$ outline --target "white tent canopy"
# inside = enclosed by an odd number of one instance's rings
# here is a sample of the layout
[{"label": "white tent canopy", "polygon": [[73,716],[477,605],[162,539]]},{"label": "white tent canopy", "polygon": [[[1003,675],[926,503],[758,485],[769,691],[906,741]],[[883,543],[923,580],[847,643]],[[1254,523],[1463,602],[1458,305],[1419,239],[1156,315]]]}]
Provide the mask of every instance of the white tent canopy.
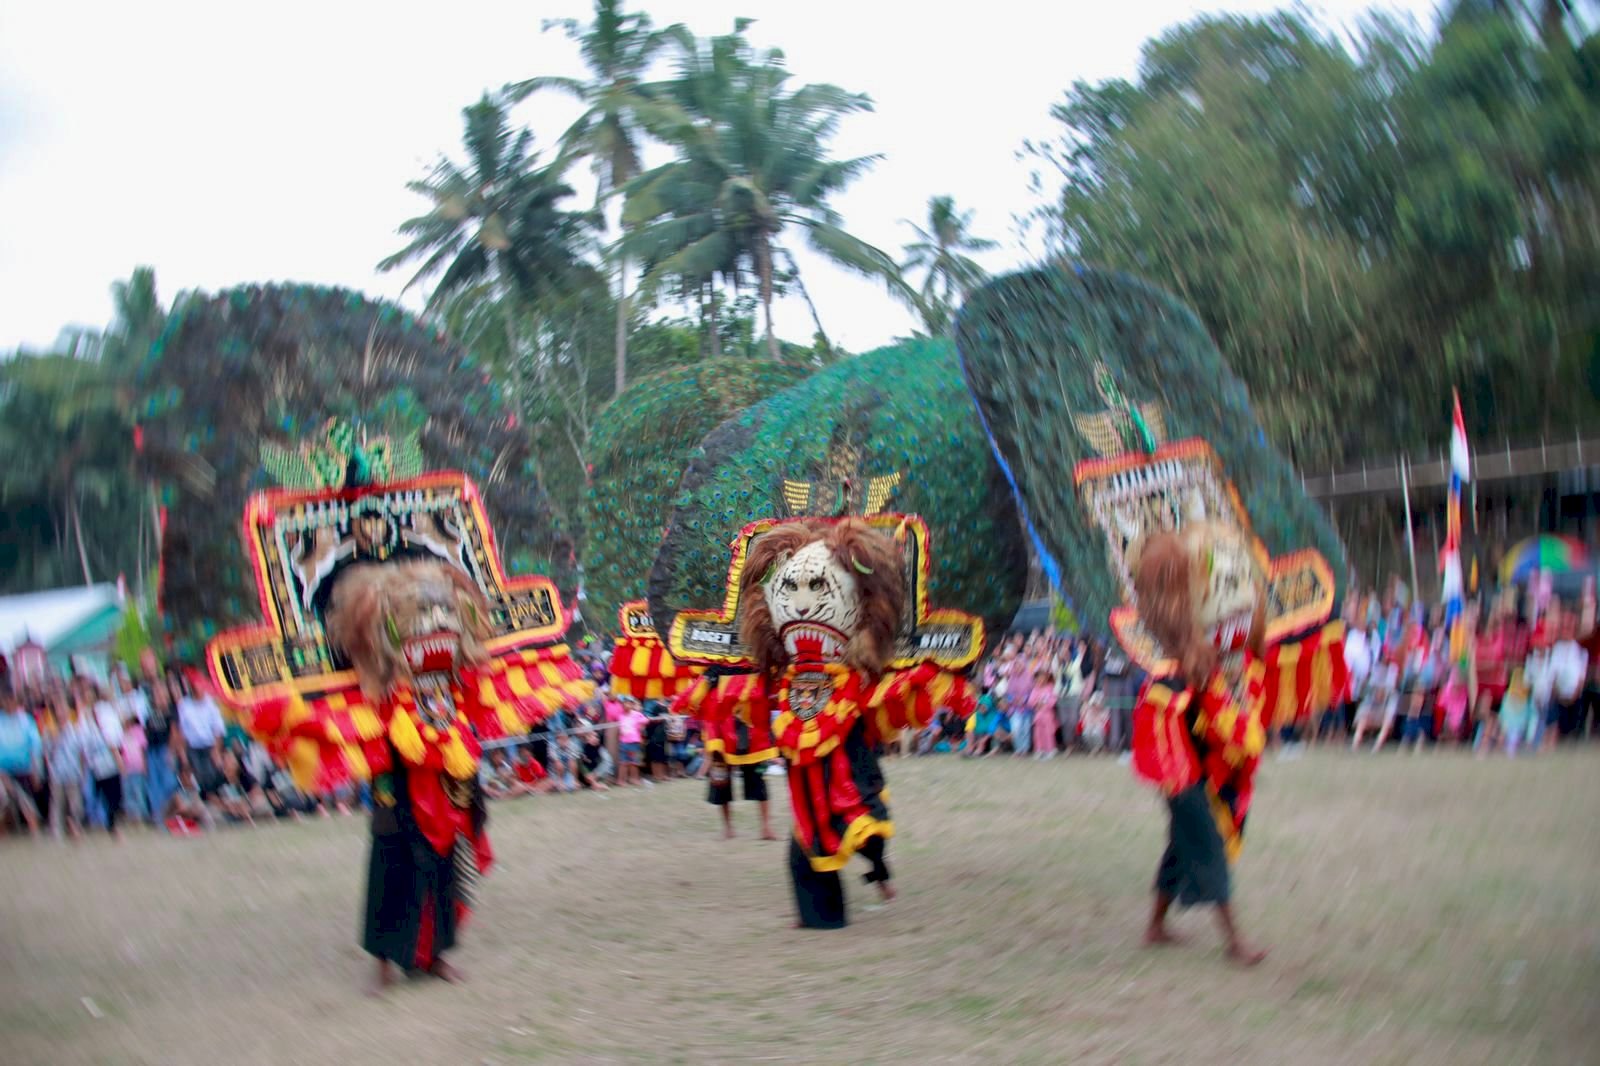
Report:
[{"label": "white tent canopy", "polygon": [[89,586],[55,589],[0,598],[0,653],[8,654],[29,639],[48,648],[90,618],[119,603],[118,588],[112,582]]}]

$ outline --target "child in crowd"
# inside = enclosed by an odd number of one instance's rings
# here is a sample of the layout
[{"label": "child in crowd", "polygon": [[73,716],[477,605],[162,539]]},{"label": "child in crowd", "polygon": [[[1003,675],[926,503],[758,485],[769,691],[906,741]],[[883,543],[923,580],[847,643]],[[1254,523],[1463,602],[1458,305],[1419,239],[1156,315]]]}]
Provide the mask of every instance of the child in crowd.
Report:
[{"label": "child in crowd", "polygon": [[147,784],[147,738],[144,726],[134,711],[130,708],[123,724],[120,752],[123,768],[123,805],[129,816],[139,821],[153,821],[153,815],[149,808]]},{"label": "child in crowd", "polygon": [[1373,667],[1369,680],[1367,693],[1357,710],[1354,733],[1351,745],[1352,751],[1357,750],[1366,731],[1374,728],[1379,731],[1373,750],[1378,752],[1392,730],[1398,710],[1398,695],[1396,691],[1399,679],[1399,664],[1391,658]]},{"label": "child in crowd", "polygon": [[985,686],[977,701],[973,728],[967,752],[968,757],[992,754],[992,747],[1000,716],[992,686]]},{"label": "child in crowd", "polygon": [[1055,681],[1048,667],[1040,667],[1035,673],[1026,706],[1031,712],[1032,746],[1036,759],[1053,759],[1057,753],[1056,746],[1057,719],[1056,710],[1058,696]]},{"label": "child in crowd", "polygon": [[211,811],[202,798],[195,773],[191,767],[185,765],[178,774],[178,787],[169,800],[162,817],[171,832],[177,835],[191,835],[200,828],[211,830],[215,824]]},{"label": "child in crowd", "polygon": [[1513,758],[1524,741],[1532,746],[1537,735],[1540,718],[1524,671],[1516,670],[1513,675],[1499,710],[1500,735],[1503,739],[1505,754]]},{"label": "child in crowd", "polygon": [[1438,700],[1442,713],[1442,729],[1439,742],[1454,745],[1462,735],[1469,698],[1469,689],[1466,666],[1462,664],[1456,664],[1449,669],[1445,682],[1438,695]]},{"label": "child in crowd", "polygon": [[643,733],[648,721],[637,700],[626,697],[623,701],[623,710],[617,719],[621,756],[621,764],[617,778],[618,785],[623,787],[640,784],[643,755]]},{"label": "child in crowd", "polygon": [[1079,717],[1081,733],[1081,741],[1090,754],[1096,754],[1103,750],[1110,718],[1110,713],[1103,693],[1096,689],[1082,703]]}]

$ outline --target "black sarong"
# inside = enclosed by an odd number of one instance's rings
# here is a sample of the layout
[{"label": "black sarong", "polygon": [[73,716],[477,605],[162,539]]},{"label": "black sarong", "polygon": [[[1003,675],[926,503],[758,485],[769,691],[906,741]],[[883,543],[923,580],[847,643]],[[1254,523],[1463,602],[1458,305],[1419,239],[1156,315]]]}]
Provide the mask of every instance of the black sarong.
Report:
[{"label": "black sarong", "polygon": [[1218,827],[1207,785],[1201,782],[1168,799],[1170,815],[1169,841],[1158,868],[1155,887],[1157,892],[1169,897],[1182,906],[1202,904],[1226,904],[1230,897],[1230,873],[1223,839]]},{"label": "black sarong", "polygon": [[365,951],[409,970],[424,969],[456,943],[455,864],[452,856],[439,856],[415,828],[380,834],[374,829],[370,856],[362,946]]},{"label": "black sarong", "polygon": [[[371,821],[372,840],[361,942],[364,951],[412,971],[426,968],[455,945],[459,918],[470,884],[462,884],[457,859],[472,860],[471,844],[461,836],[447,854],[440,855],[422,834],[411,813],[407,772],[402,768],[374,779],[374,808]],[[474,833],[482,833],[487,819],[481,790],[475,787],[472,803]],[[390,753],[396,767],[400,766],[398,753]]]}]

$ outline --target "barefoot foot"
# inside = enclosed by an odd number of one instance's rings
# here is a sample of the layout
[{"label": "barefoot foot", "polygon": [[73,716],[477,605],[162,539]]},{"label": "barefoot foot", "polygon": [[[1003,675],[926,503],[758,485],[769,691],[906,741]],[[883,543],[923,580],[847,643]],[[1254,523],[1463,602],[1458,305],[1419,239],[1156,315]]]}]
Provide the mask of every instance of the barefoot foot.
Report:
[{"label": "barefoot foot", "polygon": [[897,892],[890,881],[885,880],[877,882],[878,891],[882,899],[885,903],[893,901],[897,897]]},{"label": "barefoot foot", "polygon": [[1144,945],[1154,947],[1180,945],[1186,943],[1186,938],[1170,931],[1163,927],[1153,927],[1148,929],[1144,935]]},{"label": "barefoot foot", "polygon": [[369,982],[365,991],[366,996],[375,998],[381,997],[394,981],[392,966],[386,961],[379,963],[373,977]]},{"label": "barefoot foot", "polygon": [[1254,967],[1264,961],[1268,953],[1266,949],[1258,949],[1252,948],[1242,943],[1236,943],[1228,948],[1226,953],[1229,960],[1243,967]]},{"label": "barefoot foot", "polygon": [[428,971],[434,977],[449,983],[463,983],[466,979],[464,974],[443,959],[435,959]]}]

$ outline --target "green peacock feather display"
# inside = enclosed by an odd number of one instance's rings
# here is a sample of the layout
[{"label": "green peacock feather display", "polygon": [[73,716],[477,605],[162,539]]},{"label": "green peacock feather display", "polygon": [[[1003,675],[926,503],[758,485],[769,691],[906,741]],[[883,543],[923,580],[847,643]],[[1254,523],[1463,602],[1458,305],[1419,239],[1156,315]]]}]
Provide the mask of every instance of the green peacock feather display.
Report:
[{"label": "green peacock feather display", "polygon": [[343,485],[347,478],[387,481],[425,468],[461,470],[477,481],[512,572],[546,572],[568,590],[576,583],[572,550],[538,489],[529,442],[490,373],[440,331],[397,307],[337,288],[285,284],[244,286],[209,296],[196,293],[179,302],[142,369],[147,472],[160,482],[168,514],[162,546],[162,606],[180,652],[191,651],[220,628],[256,620],[255,584],[238,533],[247,495],[280,482],[306,488]]},{"label": "green peacock feather display", "polygon": [[425,466],[417,433],[412,430],[395,439],[386,435],[368,436],[364,429],[342,419],[328,420],[321,432],[296,448],[289,448],[270,440],[261,441],[261,462],[263,470],[277,485],[296,490],[328,489],[398,481],[414,478],[424,472]]},{"label": "green peacock feather display", "polygon": [[1256,533],[1274,556],[1301,548],[1320,549],[1341,584],[1346,570],[1344,550],[1326,516],[1306,495],[1289,463],[1267,442],[1242,383],[1231,372],[1194,314],[1177,299],[1131,276],[1084,267],[1029,270],[996,279],[968,298],[957,320],[956,339],[964,375],[999,457],[1003,460],[1047,571],[1082,621],[1099,628],[1123,596],[1108,561],[1106,537],[1082,508],[1072,477],[1077,462],[1121,451],[1152,452],[1158,443],[1196,437],[1209,441],[1239,492]]},{"label": "green peacock feather display", "polygon": [[696,449],[676,493],[670,524],[647,582],[651,610],[662,633],[679,608],[719,606],[723,598],[731,539],[751,520],[787,512],[784,483],[810,485],[825,514],[844,509],[916,512],[928,521],[932,536],[931,603],[981,614],[993,634],[1002,631],[1017,611],[1026,579],[1026,551],[1008,488],[995,463],[960,376],[954,349],[944,340],[918,340],[883,348],[830,367],[725,421]]},{"label": "green peacock feather display", "polygon": [[803,380],[808,370],[764,361],[717,359],[640,378],[601,412],[589,443],[591,471],[584,511],[585,544],[583,553],[586,618],[590,625],[608,631],[615,627],[619,605],[646,596],[646,579],[669,518],[674,492],[688,460],[706,434],[737,412]]}]

